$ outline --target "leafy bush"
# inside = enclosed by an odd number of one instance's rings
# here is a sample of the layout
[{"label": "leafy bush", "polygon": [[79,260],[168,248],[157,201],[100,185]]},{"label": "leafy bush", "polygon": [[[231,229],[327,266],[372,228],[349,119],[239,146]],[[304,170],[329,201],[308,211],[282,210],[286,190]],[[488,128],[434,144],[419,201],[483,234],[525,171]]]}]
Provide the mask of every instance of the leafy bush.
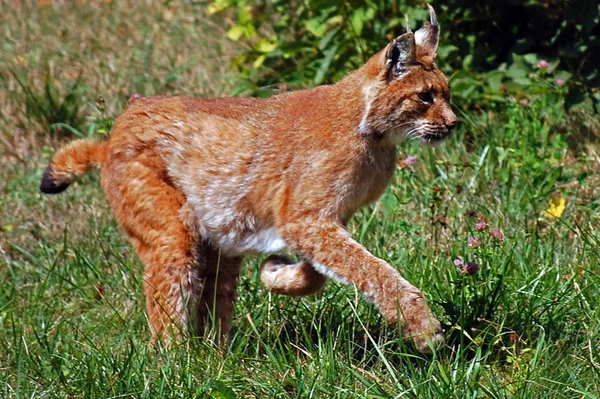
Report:
[{"label": "leafy bush", "polygon": [[[442,30],[438,61],[445,72],[454,73],[452,80],[457,104],[465,109],[485,103],[487,108],[504,102],[507,94],[514,94],[528,87],[530,74],[541,60],[548,60],[549,68],[569,89],[566,104],[567,108],[590,98],[596,107],[600,101],[600,92],[592,87],[600,86],[600,77],[597,66],[600,61],[600,5],[594,0],[536,0],[483,3],[464,0],[452,0],[435,5]],[[333,82],[342,77],[348,70],[355,69],[396,35],[404,31],[404,13],[408,14],[413,27],[427,19],[427,10],[424,3],[411,5],[406,2],[390,2],[373,0],[300,2],[284,0],[250,2],[246,0],[213,0],[208,7],[211,13],[227,13],[231,26],[228,32],[229,39],[249,44],[248,50],[236,58],[234,62],[243,77],[237,87],[237,93],[250,91],[257,95],[268,95],[275,84],[285,82],[284,88],[295,88]]]}]

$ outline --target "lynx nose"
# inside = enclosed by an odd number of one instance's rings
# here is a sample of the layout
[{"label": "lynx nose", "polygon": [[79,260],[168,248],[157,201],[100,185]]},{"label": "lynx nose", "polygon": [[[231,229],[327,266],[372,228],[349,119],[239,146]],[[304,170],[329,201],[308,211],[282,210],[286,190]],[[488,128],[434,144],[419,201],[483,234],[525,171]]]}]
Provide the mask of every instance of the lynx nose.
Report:
[{"label": "lynx nose", "polygon": [[454,119],[446,123],[446,127],[449,132],[450,132],[457,126],[458,122],[456,119]]}]

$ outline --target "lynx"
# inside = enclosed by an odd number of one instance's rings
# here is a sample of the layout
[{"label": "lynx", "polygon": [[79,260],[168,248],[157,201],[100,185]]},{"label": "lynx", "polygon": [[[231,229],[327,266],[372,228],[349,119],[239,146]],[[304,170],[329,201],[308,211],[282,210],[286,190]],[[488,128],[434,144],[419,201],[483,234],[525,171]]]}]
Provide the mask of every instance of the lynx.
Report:
[{"label": "lynx", "polygon": [[117,217],[143,263],[147,314],[154,337],[178,340],[185,331],[199,333],[210,320],[224,334],[231,324],[238,276],[243,257],[248,254],[273,254],[286,248],[299,254],[298,261],[279,255],[270,255],[261,266],[260,278],[273,293],[295,296],[311,295],[322,289],[327,277],[357,287],[390,323],[399,323],[403,337],[412,341],[418,350],[425,353],[443,342],[443,333],[420,291],[401,276],[397,270],[372,254],[349,235],[345,228],[353,213],[382,195],[394,172],[397,161],[396,147],[406,136],[425,142],[439,142],[450,134],[457,121],[449,103],[448,80],[435,64],[440,31],[434,10],[430,6],[430,21],[414,33],[409,28],[361,67],[333,85],[326,85],[307,90],[283,93],[267,99],[241,98],[136,97],[116,121],[107,141],[77,140],[56,152],[43,177],[40,188],[43,193],[59,193],[92,167],[101,168],[101,184]]}]

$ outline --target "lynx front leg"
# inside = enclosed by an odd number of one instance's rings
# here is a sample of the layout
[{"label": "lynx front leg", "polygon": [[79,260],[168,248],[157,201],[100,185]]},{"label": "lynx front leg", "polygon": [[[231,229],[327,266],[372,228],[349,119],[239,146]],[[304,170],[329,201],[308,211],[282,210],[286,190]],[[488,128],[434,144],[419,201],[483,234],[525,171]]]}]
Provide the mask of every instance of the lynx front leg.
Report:
[{"label": "lynx front leg", "polygon": [[302,296],[314,294],[322,289],[326,281],[326,277],[317,271],[309,261],[305,259],[296,262],[284,256],[273,255],[267,258],[263,263],[261,267],[261,279],[265,286],[274,293],[292,296]]},{"label": "lynx front leg", "polygon": [[318,271],[345,284],[353,284],[358,288],[378,307],[385,318],[393,324],[400,320],[403,336],[412,340],[419,351],[428,352],[431,346],[439,346],[443,341],[443,336],[439,322],[433,316],[420,291],[403,278],[396,270],[382,260],[375,257],[349,236],[342,226],[336,223],[315,219],[287,225],[282,228],[285,240],[293,249],[298,251],[311,260]]}]

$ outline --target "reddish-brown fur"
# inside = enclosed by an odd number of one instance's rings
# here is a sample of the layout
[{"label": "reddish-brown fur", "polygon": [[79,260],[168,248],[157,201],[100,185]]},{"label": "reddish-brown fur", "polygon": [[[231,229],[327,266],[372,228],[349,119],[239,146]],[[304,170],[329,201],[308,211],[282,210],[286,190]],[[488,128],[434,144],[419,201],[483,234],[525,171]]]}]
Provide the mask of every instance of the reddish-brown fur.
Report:
[{"label": "reddish-brown fur", "polygon": [[406,135],[426,141],[440,140],[447,136],[457,120],[449,107],[448,81],[434,64],[438,30],[432,13],[432,25],[400,37],[358,69],[334,85],[283,94],[267,99],[237,98],[200,99],[181,97],[144,97],[136,99],[116,121],[108,141],[103,143],[81,140],[61,149],[53,158],[42,183],[42,192],[59,192],[92,166],[102,166],[101,183],[118,219],[131,240],[144,265],[148,315],[153,332],[164,337],[175,335],[190,325],[199,331],[210,316],[223,333],[228,329],[235,299],[236,283],[242,258],[246,253],[273,252],[286,247],[302,255],[297,263],[281,256],[271,256],[262,264],[261,279],[272,292],[296,296],[311,294],[321,289],[327,276],[359,288],[391,323],[400,322],[403,335],[412,339],[421,352],[443,341],[439,323],[432,315],[419,290],[403,279],[395,268],[372,255],[343,229],[355,210],[375,200],[385,191],[396,165],[396,144]]}]

